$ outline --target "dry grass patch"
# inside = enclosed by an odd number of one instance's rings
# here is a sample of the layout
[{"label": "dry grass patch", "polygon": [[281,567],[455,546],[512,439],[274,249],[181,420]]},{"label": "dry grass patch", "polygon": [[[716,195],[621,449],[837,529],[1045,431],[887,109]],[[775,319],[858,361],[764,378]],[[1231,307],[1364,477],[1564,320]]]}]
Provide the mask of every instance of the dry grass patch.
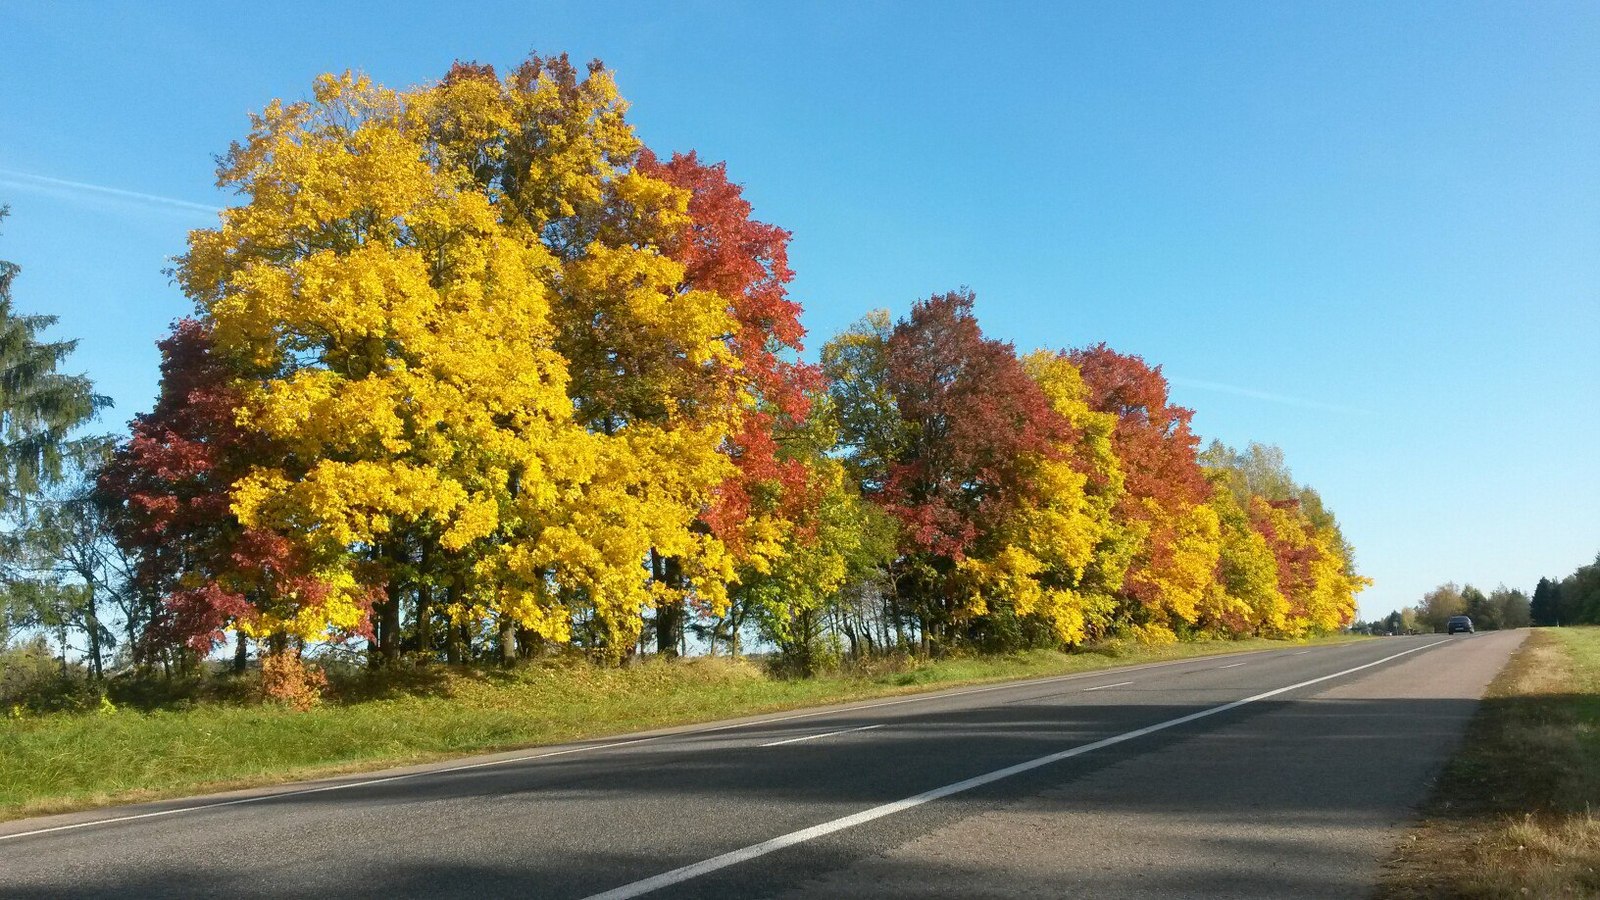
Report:
[{"label": "dry grass patch", "polygon": [[1386,898],[1453,897],[1493,898],[1600,897],[1600,755],[1600,628],[1537,629],[1491,686],[1457,756],[1449,763],[1424,811],[1423,818],[1392,857],[1378,896]]}]

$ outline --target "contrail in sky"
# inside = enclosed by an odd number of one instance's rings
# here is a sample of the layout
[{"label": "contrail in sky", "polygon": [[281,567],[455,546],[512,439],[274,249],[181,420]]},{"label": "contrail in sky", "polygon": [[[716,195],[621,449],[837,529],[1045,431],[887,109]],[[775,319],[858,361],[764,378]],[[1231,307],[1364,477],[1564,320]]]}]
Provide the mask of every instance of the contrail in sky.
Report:
[{"label": "contrail in sky", "polygon": [[1175,385],[1229,394],[1304,408],[1363,415],[1373,415],[1372,411],[1360,408],[1335,404],[1220,383],[1172,376],[1168,376],[1168,381]]},{"label": "contrail in sky", "polygon": [[51,188],[81,193],[107,196],[165,207],[212,213],[219,212],[219,207],[173,198],[83,182],[61,179],[0,168],[0,184],[27,189]]}]

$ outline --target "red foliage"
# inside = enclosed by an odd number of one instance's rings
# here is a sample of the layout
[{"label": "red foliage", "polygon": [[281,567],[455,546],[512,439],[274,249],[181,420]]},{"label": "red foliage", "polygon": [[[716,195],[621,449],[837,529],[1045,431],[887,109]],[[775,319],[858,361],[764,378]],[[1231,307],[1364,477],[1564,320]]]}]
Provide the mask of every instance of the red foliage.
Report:
[{"label": "red foliage", "polygon": [[1275,556],[1279,589],[1288,602],[1290,617],[1304,616],[1308,614],[1307,600],[1315,586],[1311,566],[1317,552],[1314,546],[1301,540],[1297,541],[1294,536],[1280,533],[1270,516],[1264,511],[1269,508],[1296,512],[1301,505],[1299,499],[1269,500],[1259,497],[1253,497],[1249,509],[1252,527],[1263,536]]},{"label": "red foliage", "polygon": [[715,502],[703,517],[714,534],[737,545],[737,528],[751,514],[756,488],[763,483],[777,483],[782,515],[794,518],[813,501],[807,493],[807,469],[801,461],[781,457],[780,434],[805,420],[810,411],[809,393],[820,386],[820,372],[815,365],[783,359],[783,353],[801,351],[805,331],[800,322],[801,305],[787,297],[787,283],[794,277],[787,260],[788,231],[751,218],[752,208],[739,186],[728,180],[724,163],[704,164],[693,153],[675,154],[665,163],[645,149],[638,160],[639,171],[691,192],[689,211],[692,222],[670,249],[673,257],[685,266],[685,284],[692,289],[715,291],[729,299],[738,330],[729,340],[758,399],[758,406],[746,414],[741,432],[732,439],[728,452],[740,472],[719,488]]},{"label": "red foliage", "polygon": [[1028,376],[1010,344],[984,338],[972,311],[973,294],[963,291],[938,295],[914,305],[908,318],[897,324],[888,342],[888,383],[901,417],[908,427],[907,450],[892,464],[881,494],[885,507],[905,525],[910,552],[927,553],[957,560],[1021,498],[1027,487],[1021,461],[1026,454],[1050,454],[1070,437],[1070,425],[1053,410],[1037,384]]},{"label": "red foliage", "polygon": [[278,591],[312,592],[323,589],[304,574],[309,565],[280,535],[242,529],[231,513],[230,488],[266,450],[260,438],[239,428],[234,418],[239,399],[228,367],[213,355],[207,326],[194,319],[183,319],[162,342],[161,389],[153,410],[134,419],[130,437],[99,475],[99,493],[109,508],[117,539],[136,554],[135,584],[146,595],[163,598],[162,614],[148,628],[148,640],[208,651],[223,639],[226,626],[254,615],[252,593]]},{"label": "red foliage", "polygon": [[224,631],[232,622],[249,619],[254,611],[244,594],[228,590],[211,581],[196,587],[177,587],[163,596],[163,615],[152,623],[145,636],[146,641],[172,646],[185,645],[201,655],[208,653],[224,640]]},{"label": "red foliage", "polygon": [[[1198,439],[1190,428],[1193,410],[1169,404],[1168,385],[1159,367],[1150,367],[1139,356],[1117,353],[1103,343],[1069,353],[1070,360],[1078,367],[1089,390],[1088,404],[1095,410],[1114,414],[1119,418],[1112,440],[1125,474],[1125,493],[1119,501],[1118,514],[1126,520],[1150,522],[1153,526],[1145,556],[1133,564],[1125,582],[1126,591],[1142,601],[1152,600],[1155,587],[1146,575],[1170,564],[1174,535],[1170,526],[1180,512],[1207,499],[1210,488],[1197,457]],[[1144,501],[1153,499],[1162,514],[1153,514]]]},{"label": "red foliage", "polygon": [[480,80],[498,83],[498,77],[495,69],[492,64],[481,64],[474,61],[458,60],[453,62],[443,81],[444,85],[449,85],[468,80]]}]

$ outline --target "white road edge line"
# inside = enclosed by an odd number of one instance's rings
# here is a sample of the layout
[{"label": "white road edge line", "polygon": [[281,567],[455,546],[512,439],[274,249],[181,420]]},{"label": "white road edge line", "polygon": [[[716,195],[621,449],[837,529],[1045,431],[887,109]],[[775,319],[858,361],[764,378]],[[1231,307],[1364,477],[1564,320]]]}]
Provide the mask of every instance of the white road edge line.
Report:
[{"label": "white road edge line", "polygon": [[1134,684],[1134,681],[1125,681],[1117,683],[1102,685],[1094,687],[1085,688],[1083,692],[1089,692],[1124,686]]},{"label": "white road edge line", "polygon": [[608,744],[577,747],[501,760],[497,760],[352,782],[209,803],[58,826],[0,836],[0,841],[94,826],[160,817],[291,797],[307,795],[406,780],[423,776],[451,773],[563,755],[590,750],[602,749],[640,743],[663,736],[653,736]]},{"label": "white road edge line", "polygon": [[1219,669],[1227,669],[1242,666],[1246,664],[1242,662],[1240,663],[1235,663],[1230,665],[1226,665],[1217,667]]},{"label": "white road edge line", "polygon": [[[922,702],[1021,687],[1094,677],[1104,673],[1089,671],[1017,682],[1013,681],[971,689],[921,694],[915,696],[836,709],[821,710],[670,733],[608,743],[587,745],[496,760],[385,777],[254,796],[130,815],[119,816],[8,834],[0,834],[0,842],[31,836],[165,816],[374,785],[415,778],[532,761],[550,757],[582,752],[602,750],[677,737],[684,737],[829,715],[840,714],[916,702]],[[1129,666],[1127,671],[1143,671],[1193,663],[1193,658]],[[1275,650],[1252,651],[1262,654],[1282,652]]]},{"label": "white road edge line", "polygon": [[772,747],[801,742],[844,734],[880,728],[884,727],[882,723],[866,726],[804,736],[765,743],[758,745],[760,747]]},{"label": "white road edge line", "polygon": [[1304,655],[1313,651],[1309,650],[1305,650],[1299,651],[1289,655]]},{"label": "white road edge line", "polygon": [[1376,666],[1447,642],[1437,641],[1338,672],[1268,691],[1086,744],[1081,745],[977,776],[790,833],[590,896],[583,900],[627,900],[783,849],[1001,780],[1038,768],[1221,713],[1276,696]]}]

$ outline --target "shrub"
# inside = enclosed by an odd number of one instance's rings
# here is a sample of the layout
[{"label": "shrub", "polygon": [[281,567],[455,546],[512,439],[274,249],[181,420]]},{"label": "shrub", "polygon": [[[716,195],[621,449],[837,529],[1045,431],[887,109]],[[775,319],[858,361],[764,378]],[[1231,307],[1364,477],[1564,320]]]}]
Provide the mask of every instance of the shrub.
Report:
[{"label": "shrub", "polygon": [[1134,624],[1127,626],[1128,636],[1142,645],[1152,647],[1171,645],[1177,643],[1177,637],[1171,629],[1163,625],[1151,623],[1142,625]]},{"label": "shrub", "polygon": [[327,678],[321,670],[307,665],[296,650],[287,650],[264,656],[261,661],[261,689],[263,697],[270,701],[281,703],[300,711],[305,711],[320,702],[323,690],[328,686]]},{"label": "shrub", "polygon": [[55,656],[43,636],[0,650],[0,708],[36,713],[59,711],[76,711],[99,708],[100,690],[90,682],[87,670],[80,664],[63,661]]}]

